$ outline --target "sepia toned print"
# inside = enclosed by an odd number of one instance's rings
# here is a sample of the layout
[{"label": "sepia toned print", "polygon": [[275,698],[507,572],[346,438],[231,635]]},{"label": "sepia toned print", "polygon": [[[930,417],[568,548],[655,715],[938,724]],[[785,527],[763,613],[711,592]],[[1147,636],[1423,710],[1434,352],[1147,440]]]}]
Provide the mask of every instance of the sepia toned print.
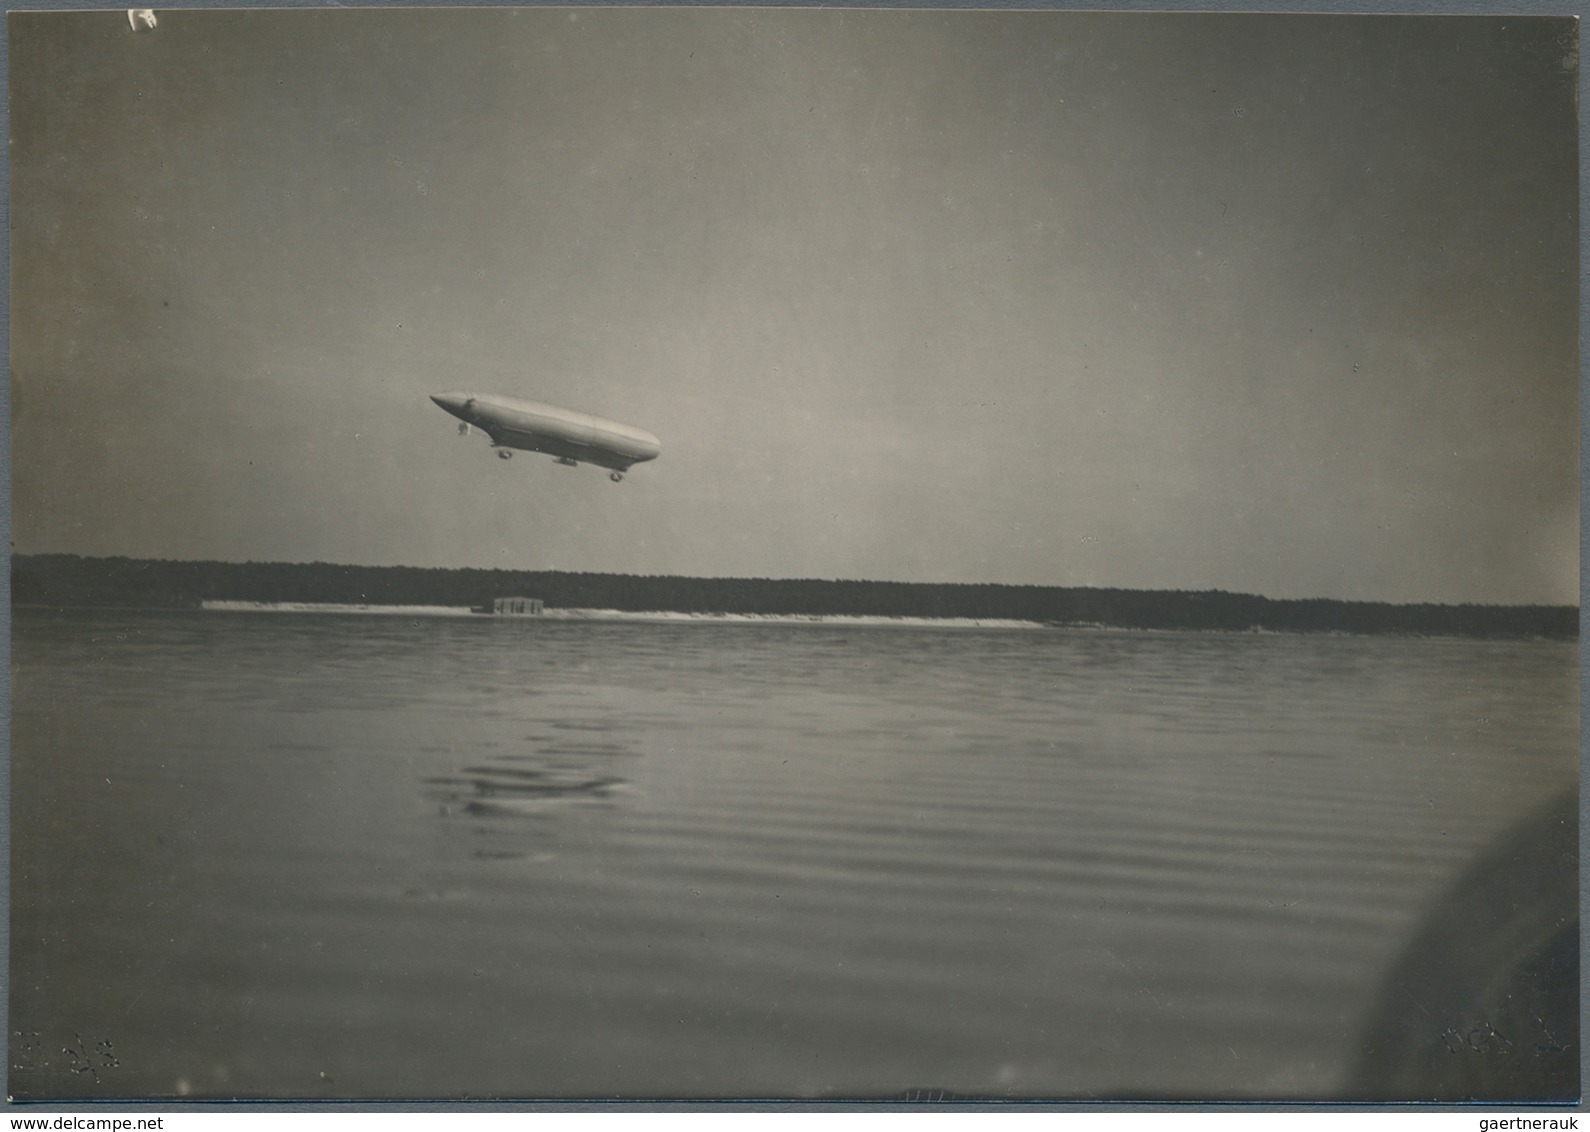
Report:
[{"label": "sepia toned print", "polygon": [[11,120],[12,842],[8,1092],[17,1099],[785,1099],[817,1102],[1564,1101],[1578,1097],[1578,157],[1576,25],[1566,18],[563,7],[22,12],[8,16]]}]

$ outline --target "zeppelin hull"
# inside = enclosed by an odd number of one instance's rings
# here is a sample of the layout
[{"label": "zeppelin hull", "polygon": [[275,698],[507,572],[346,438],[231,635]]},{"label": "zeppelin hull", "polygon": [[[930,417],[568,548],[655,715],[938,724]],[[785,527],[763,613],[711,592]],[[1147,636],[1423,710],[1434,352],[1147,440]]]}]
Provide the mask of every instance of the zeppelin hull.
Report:
[{"label": "zeppelin hull", "polygon": [[480,394],[441,394],[431,399],[451,414],[486,433],[495,447],[545,453],[565,462],[590,463],[622,474],[635,464],[655,459],[660,453],[660,441],[651,433],[625,424],[537,402]]}]

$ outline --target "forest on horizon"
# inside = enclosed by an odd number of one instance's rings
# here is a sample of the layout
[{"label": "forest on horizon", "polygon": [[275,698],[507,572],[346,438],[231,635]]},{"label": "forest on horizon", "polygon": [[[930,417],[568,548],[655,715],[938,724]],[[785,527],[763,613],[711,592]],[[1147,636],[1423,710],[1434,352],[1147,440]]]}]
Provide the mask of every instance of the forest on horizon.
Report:
[{"label": "forest on horizon", "polygon": [[184,609],[215,601],[464,606],[489,610],[497,597],[539,597],[549,608],[592,608],[652,612],[1000,619],[1138,629],[1375,633],[1484,637],[1573,639],[1578,636],[1579,610],[1571,606],[1398,604],[1317,599],[1276,599],[1219,591],[1142,591],[1098,588],[838,580],[702,578],[537,571],[361,566],[322,563],[192,562],[51,554],[13,556],[11,602],[17,606]]}]

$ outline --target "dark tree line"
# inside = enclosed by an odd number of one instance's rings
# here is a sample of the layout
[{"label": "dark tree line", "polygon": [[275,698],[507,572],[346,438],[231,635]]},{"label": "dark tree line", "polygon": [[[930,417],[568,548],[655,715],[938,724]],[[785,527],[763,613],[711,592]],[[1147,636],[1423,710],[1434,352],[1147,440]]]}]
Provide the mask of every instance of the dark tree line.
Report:
[{"label": "dark tree line", "polygon": [[192,608],[207,600],[468,606],[489,609],[494,597],[540,597],[548,607],[711,613],[856,615],[1014,619],[1057,624],[1093,624],[1124,628],[1246,630],[1577,638],[1578,609],[1565,606],[1400,605],[1328,600],[1277,600],[1220,591],[1184,592],[1057,587],[794,579],[741,579],[310,564],[194,562],[40,555],[12,559],[12,601],[18,606]]}]

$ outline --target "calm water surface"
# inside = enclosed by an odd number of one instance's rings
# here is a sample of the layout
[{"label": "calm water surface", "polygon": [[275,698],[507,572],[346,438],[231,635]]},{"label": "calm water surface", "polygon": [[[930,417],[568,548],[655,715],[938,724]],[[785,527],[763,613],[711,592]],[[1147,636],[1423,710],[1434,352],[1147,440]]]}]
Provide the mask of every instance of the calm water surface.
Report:
[{"label": "calm water surface", "polygon": [[1324,1097],[1343,1087],[1382,978],[1424,914],[1483,844],[1577,778],[1576,644],[1327,637],[623,623],[252,614],[66,614],[18,610],[13,626],[12,1092],[20,1096],[880,1096],[918,1089],[1019,1097]]}]

